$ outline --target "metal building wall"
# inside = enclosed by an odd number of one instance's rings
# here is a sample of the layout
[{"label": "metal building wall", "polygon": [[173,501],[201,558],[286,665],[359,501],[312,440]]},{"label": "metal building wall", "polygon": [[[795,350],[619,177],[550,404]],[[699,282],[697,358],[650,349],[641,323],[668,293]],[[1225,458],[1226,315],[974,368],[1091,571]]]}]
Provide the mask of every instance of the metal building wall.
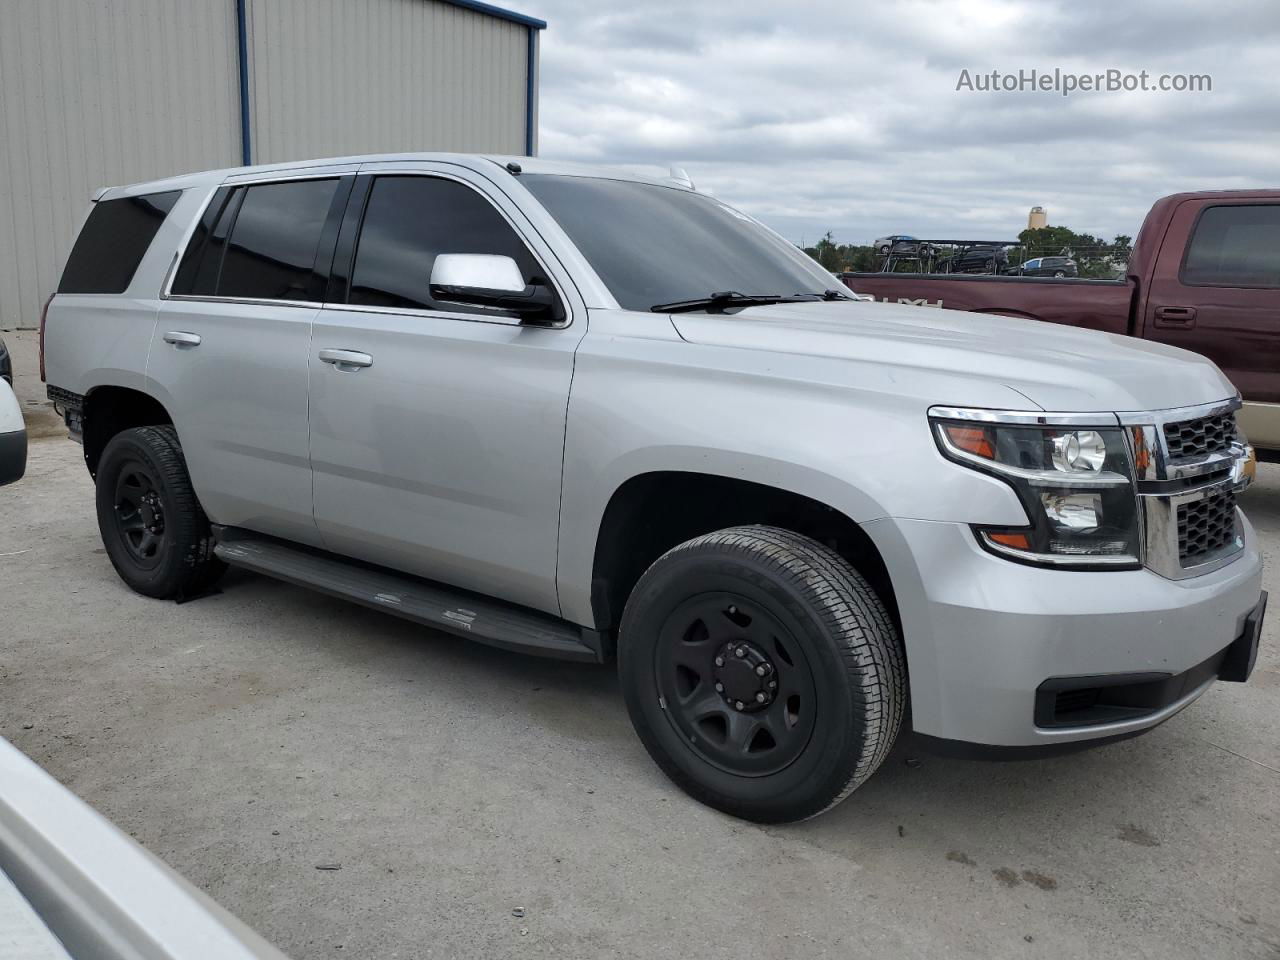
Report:
[{"label": "metal building wall", "polygon": [[362,153],[432,150],[525,154],[530,51],[536,46],[536,32],[526,25],[439,0],[247,0],[252,159],[258,163]]},{"label": "metal building wall", "polygon": [[35,326],[43,299],[53,291],[93,189],[241,162],[235,8],[229,0],[4,0],[0,24],[0,329]]}]

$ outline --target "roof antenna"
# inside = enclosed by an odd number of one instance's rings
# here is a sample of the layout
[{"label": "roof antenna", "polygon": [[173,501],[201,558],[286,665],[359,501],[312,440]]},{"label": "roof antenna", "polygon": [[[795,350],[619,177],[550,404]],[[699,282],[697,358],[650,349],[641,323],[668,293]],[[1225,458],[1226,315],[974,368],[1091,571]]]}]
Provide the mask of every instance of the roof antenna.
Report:
[{"label": "roof antenna", "polygon": [[694,189],[694,184],[692,180],[684,169],[676,166],[670,166],[669,179],[689,189]]}]

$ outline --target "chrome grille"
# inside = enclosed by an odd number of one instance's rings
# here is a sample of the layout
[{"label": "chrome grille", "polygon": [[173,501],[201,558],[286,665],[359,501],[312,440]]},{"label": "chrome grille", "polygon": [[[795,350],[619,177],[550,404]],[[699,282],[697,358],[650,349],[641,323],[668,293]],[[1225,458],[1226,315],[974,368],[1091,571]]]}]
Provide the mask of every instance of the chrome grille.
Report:
[{"label": "chrome grille", "polygon": [[1235,414],[1231,411],[1163,425],[1169,459],[1174,461],[1190,459],[1227,450],[1236,436]]},{"label": "chrome grille", "polygon": [[1248,447],[1236,432],[1235,415],[1241,404],[1237,397],[1218,402],[1174,409],[1117,413],[1117,418],[1128,429],[1140,511],[1144,566],[1173,581],[1204,575],[1231,563],[1241,555],[1244,545],[1236,525],[1235,495],[1243,488],[1243,469]]},{"label": "chrome grille", "polygon": [[1236,536],[1236,494],[1230,487],[1196,500],[1181,504],[1177,511],[1177,529],[1179,556],[1183,566],[1195,565],[1233,544]]}]

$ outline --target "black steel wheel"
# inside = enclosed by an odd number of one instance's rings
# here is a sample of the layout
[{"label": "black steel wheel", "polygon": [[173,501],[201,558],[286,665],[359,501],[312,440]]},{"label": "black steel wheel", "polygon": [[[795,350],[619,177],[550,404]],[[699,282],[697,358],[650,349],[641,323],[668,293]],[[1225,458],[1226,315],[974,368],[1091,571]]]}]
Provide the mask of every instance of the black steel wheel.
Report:
[{"label": "black steel wheel", "polygon": [[115,486],[113,513],[114,529],[137,566],[146,569],[154,568],[160,559],[165,535],[164,508],[158,481],[149,465],[139,460],[130,460],[121,466]]},{"label": "black steel wheel", "polygon": [[657,686],[669,720],[707,762],[727,772],[743,776],[764,776],[785,768],[803,752],[812,733],[817,708],[812,670],[791,628],[761,602],[739,593],[714,592],[698,595],[677,606],[664,623],[655,649]]},{"label": "black steel wheel", "polygon": [[761,822],[785,822],[812,817],[838,803],[869,777],[888,754],[898,731],[906,701],[905,662],[895,626],[883,602],[849,563],[826,547],[793,531],[748,525],[706,534],[668,551],[647,570],[628,599],[619,636],[619,673],[632,722],[652,757],[675,782],[698,800],[740,817]]},{"label": "black steel wheel", "polygon": [[96,475],[96,505],[101,536],[108,556],[120,577],[134,590],[150,597],[180,599],[206,591],[226,568],[214,555],[209,522],[194,493],[176,433],[171,426],[148,426],[124,430],[109,441],[101,456]]}]

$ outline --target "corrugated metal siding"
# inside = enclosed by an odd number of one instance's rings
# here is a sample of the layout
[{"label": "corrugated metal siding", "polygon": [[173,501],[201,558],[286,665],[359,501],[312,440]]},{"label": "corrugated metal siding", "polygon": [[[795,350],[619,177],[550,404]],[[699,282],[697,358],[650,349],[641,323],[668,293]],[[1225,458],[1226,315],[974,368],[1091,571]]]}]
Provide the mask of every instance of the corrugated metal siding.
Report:
[{"label": "corrugated metal siding", "polygon": [[234,0],[5,0],[0,22],[0,328],[34,326],[43,300],[52,292],[94,188],[157,178],[172,174],[239,163],[240,147]]},{"label": "corrugated metal siding", "polygon": [[522,154],[525,150],[528,27],[434,0],[248,0],[253,159],[257,163],[365,153],[436,150]]}]

